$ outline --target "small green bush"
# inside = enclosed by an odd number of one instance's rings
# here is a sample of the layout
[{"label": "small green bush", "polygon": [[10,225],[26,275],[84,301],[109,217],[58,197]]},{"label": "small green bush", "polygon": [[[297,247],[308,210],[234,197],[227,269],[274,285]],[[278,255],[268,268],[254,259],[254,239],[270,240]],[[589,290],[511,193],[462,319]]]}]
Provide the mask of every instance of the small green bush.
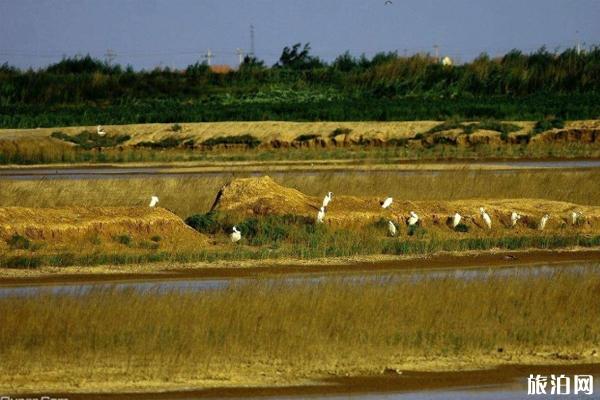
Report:
[{"label": "small green bush", "polygon": [[198,214],[188,217],[185,221],[186,224],[199,232],[207,234],[215,234],[221,230],[222,230],[222,226],[217,217],[219,216],[214,212],[210,212],[205,214]]},{"label": "small green bush", "polygon": [[25,237],[18,234],[13,234],[8,240],[7,242],[10,248],[13,249],[28,249],[32,246],[30,240]]},{"label": "small green bush", "polygon": [[178,123],[176,123],[172,125],[170,129],[173,132],[179,132],[183,129],[182,128]]},{"label": "small green bush", "polygon": [[320,137],[320,135],[314,134],[302,134],[298,136],[293,140],[300,142],[305,142]]},{"label": "small green bush", "polygon": [[562,119],[554,117],[550,117],[542,120],[537,121],[532,130],[531,135],[533,136],[546,131],[553,129],[559,129],[564,128],[564,122]]},{"label": "small green bush", "polygon": [[79,147],[86,150],[97,148],[115,147],[132,138],[128,135],[119,135],[121,134],[100,136],[95,132],[85,130],[74,136],[68,135],[60,131],[56,131],[51,134],[51,137],[76,144]]},{"label": "small green bush", "polygon": [[161,236],[157,235],[155,235],[151,237],[150,240],[154,242],[160,242],[162,240]]},{"label": "small green bush", "polygon": [[469,230],[468,226],[463,223],[460,223],[453,229],[457,232],[465,232],[465,233],[469,231]]},{"label": "small green bush", "polygon": [[329,134],[330,139],[331,138],[335,138],[338,136],[343,135],[347,135],[351,133],[352,131],[352,129],[348,128],[344,128],[338,127]]},{"label": "small green bush", "polygon": [[23,269],[36,268],[42,265],[42,258],[35,256],[15,256],[4,260],[0,260],[0,265],[8,268]]},{"label": "small green bush", "polygon": [[160,149],[175,148],[179,147],[183,140],[184,139],[174,137],[172,136],[168,136],[157,142],[141,142],[136,144],[136,147],[143,147],[155,149]]},{"label": "small green bush", "polygon": [[250,148],[254,148],[260,145],[261,141],[255,137],[249,134],[243,134],[245,135],[227,136],[220,136],[208,139],[201,143],[206,146],[211,147],[223,144],[225,145],[232,144],[239,144],[248,146]]},{"label": "small green bush", "polygon": [[132,244],[133,240],[131,236],[127,234],[123,234],[115,237],[114,240],[119,243],[124,245],[129,246]]}]

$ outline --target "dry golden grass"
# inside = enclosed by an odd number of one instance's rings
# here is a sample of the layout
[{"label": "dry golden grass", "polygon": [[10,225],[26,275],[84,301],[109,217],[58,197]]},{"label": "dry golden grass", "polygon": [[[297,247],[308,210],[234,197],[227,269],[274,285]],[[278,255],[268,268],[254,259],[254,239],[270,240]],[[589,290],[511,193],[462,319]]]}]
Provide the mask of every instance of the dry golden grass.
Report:
[{"label": "dry golden grass", "polygon": [[600,277],[597,272],[555,274],[549,276],[493,277],[471,280],[453,278],[372,282],[356,284],[340,281],[293,285],[260,281],[235,285],[223,290],[188,293],[104,289],[83,293],[77,296],[41,294],[25,298],[0,298],[0,391],[51,390],[117,390],[201,386],[254,385],[262,383],[300,383],[303,379],[334,375],[379,373],[386,367],[419,368],[418,359],[435,368],[435,361],[450,358],[463,365],[480,367],[509,362],[548,362],[554,358],[549,354],[567,354],[582,362],[600,343]]},{"label": "dry golden grass", "polygon": [[[273,175],[274,180],[279,184],[299,190],[307,195],[320,197],[331,190],[337,195],[385,197],[392,196],[399,201],[480,199],[506,199],[535,198],[569,202],[585,205],[600,205],[600,191],[595,183],[600,181],[600,171],[551,171],[496,173],[464,170],[460,171],[442,171],[432,174],[404,175],[395,171],[371,172],[342,172],[289,173]],[[113,207],[118,206],[146,206],[152,194],[160,196],[160,205],[184,218],[192,214],[207,212],[213,204],[216,194],[223,185],[235,178],[248,176],[240,173],[227,175],[174,178],[157,177],[153,178],[66,180],[28,180],[20,181],[0,180],[0,206],[46,207],[89,206]]]}]

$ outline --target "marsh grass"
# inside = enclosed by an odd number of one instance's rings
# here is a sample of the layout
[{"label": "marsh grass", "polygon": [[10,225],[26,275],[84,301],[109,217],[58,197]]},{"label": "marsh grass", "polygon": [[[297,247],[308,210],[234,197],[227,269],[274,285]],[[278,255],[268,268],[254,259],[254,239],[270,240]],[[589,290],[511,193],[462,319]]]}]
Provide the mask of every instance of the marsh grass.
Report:
[{"label": "marsh grass", "polygon": [[[502,173],[492,173],[483,171],[461,170],[425,174],[407,175],[384,171],[364,173],[348,171],[344,173],[328,172],[318,172],[307,174],[295,172],[271,175],[280,184],[295,188],[307,194],[321,197],[330,190],[339,195],[370,196],[391,196],[400,200],[455,200],[473,198],[514,198],[535,198],[566,201],[584,205],[600,205],[600,192],[594,182],[600,182],[600,171],[549,171]],[[160,205],[171,210],[184,219],[195,214],[203,214],[209,211],[218,190],[225,184],[235,178],[249,176],[242,173],[233,173],[228,175],[172,178],[87,179],[67,180],[24,180],[20,181],[0,180],[0,206],[49,207],[74,206],[146,206],[151,195],[158,195],[161,200]]]},{"label": "marsh grass", "polygon": [[[297,284],[256,280],[243,284],[233,284],[226,289],[198,292],[118,290],[114,288],[95,289],[74,295],[55,295],[42,293],[28,297],[0,297],[0,388],[15,388],[22,382],[35,382],[39,385],[56,385],[65,389],[74,382],[103,384],[106,389],[117,383],[156,380],[165,384],[176,379],[209,379],[217,376],[256,379],[257,373],[276,376],[286,370],[294,378],[332,374],[379,373],[386,366],[404,362],[412,357],[457,357],[468,361],[495,354],[501,347],[504,354],[518,356],[550,351],[580,354],[598,345],[600,338],[600,275],[590,272],[502,277],[489,275],[480,279],[437,278],[352,281],[336,280]],[[50,378],[44,374],[49,370],[55,371]]]}]

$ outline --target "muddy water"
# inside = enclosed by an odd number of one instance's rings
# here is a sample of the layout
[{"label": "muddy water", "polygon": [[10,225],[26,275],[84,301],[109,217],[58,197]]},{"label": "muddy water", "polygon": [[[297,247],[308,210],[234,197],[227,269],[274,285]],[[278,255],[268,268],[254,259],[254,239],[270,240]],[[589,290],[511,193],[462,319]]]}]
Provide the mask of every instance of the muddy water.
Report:
[{"label": "muddy water", "polygon": [[505,161],[483,162],[467,162],[455,164],[445,164],[447,169],[431,167],[414,169],[414,164],[410,164],[410,168],[403,169],[401,164],[390,170],[386,168],[379,170],[375,169],[362,169],[358,166],[347,166],[341,165],[337,168],[325,167],[307,164],[299,168],[288,170],[278,170],[276,165],[264,166],[250,166],[242,170],[228,170],[224,167],[222,171],[200,171],[194,168],[179,167],[175,170],[166,167],[113,167],[101,166],[85,168],[0,168],[0,179],[21,180],[54,179],[112,179],[119,178],[128,179],[138,177],[161,177],[165,178],[184,177],[228,177],[235,173],[250,176],[265,174],[265,170],[269,170],[269,174],[277,176],[289,174],[312,175],[324,173],[332,174],[363,173],[373,174],[393,172],[402,175],[436,175],[454,167],[460,169],[467,165],[471,169],[495,167],[488,169],[483,169],[477,172],[493,174],[502,174],[518,169],[548,170],[561,169],[600,169],[600,160],[561,160],[559,161]]},{"label": "muddy water", "polygon": [[154,280],[110,283],[79,283],[44,285],[29,284],[16,286],[0,287],[0,297],[17,296],[30,296],[42,293],[58,295],[81,295],[96,289],[152,291],[158,294],[174,291],[193,291],[220,290],[257,281],[273,284],[287,284],[292,285],[307,284],[319,284],[333,281],[351,285],[371,284],[375,283],[383,285],[400,282],[417,282],[423,279],[485,279],[491,277],[510,277],[521,278],[535,276],[549,276],[558,272],[565,272],[573,274],[580,274],[588,272],[600,273],[600,264],[596,263],[577,262],[579,263],[559,263],[535,265],[514,265],[503,267],[458,267],[443,269],[430,269],[387,272],[353,272],[294,274],[265,277],[201,279],[171,279],[163,281]]}]

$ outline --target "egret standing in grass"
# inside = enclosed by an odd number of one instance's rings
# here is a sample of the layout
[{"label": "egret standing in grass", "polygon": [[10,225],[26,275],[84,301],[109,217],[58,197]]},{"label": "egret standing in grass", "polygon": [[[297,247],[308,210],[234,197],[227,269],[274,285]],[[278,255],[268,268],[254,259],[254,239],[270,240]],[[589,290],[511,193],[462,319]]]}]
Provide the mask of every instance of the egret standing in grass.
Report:
[{"label": "egret standing in grass", "polygon": [[392,235],[392,237],[396,235],[397,231],[395,224],[390,220],[389,222],[388,220],[388,230],[391,237]]},{"label": "egret standing in grass", "polygon": [[516,212],[513,211],[511,214],[511,227],[515,227],[518,221],[521,217],[521,215]]},{"label": "egret standing in grass", "polygon": [[105,136],[106,134],[107,133],[103,130],[102,126],[98,125],[97,128],[97,134],[100,136]]},{"label": "egret standing in grass", "polygon": [[328,205],[332,200],[333,196],[333,194],[332,192],[328,192],[326,196],[324,198],[322,203],[322,207],[326,209]]},{"label": "egret standing in grass", "polygon": [[317,214],[317,223],[322,223],[324,222],[325,212],[325,208],[323,207],[321,207]]},{"label": "egret standing in grass", "polygon": [[580,216],[581,216],[581,212],[576,211],[572,211],[571,216],[572,225],[576,225]]},{"label": "egret standing in grass", "polygon": [[159,200],[160,199],[156,196],[155,195],[151,196],[151,201],[150,199],[149,207],[154,208],[158,204]]},{"label": "egret standing in grass", "polygon": [[462,218],[460,214],[457,212],[456,212],[453,217],[452,221],[452,225],[454,229],[455,228],[459,225]]},{"label": "egret standing in grass", "polygon": [[490,216],[485,209],[486,208],[480,207],[480,213],[488,229],[491,229],[492,225],[492,221]]},{"label": "egret standing in grass", "polygon": [[381,201],[380,202],[381,207],[384,209],[386,209],[391,206],[392,202],[393,202],[393,198],[391,197],[387,197],[385,200]]},{"label": "egret standing in grass", "polygon": [[551,217],[547,214],[545,214],[541,219],[539,225],[539,230],[542,231],[543,231],[546,225],[548,220]]},{"label": "egret standing in grass", "polygon": [[241,231],[238,230],[236,226],[235,225],[232,229],[232,233],[230,234],[230,238],[233,244],[241,240]]},{"label": "egret standing in grass", "polygon": [[413,211],[411,211],[410,214],[410,216],[407,222],[409,226],[413,226],[416,225],[419,220],[419,216]]}]

